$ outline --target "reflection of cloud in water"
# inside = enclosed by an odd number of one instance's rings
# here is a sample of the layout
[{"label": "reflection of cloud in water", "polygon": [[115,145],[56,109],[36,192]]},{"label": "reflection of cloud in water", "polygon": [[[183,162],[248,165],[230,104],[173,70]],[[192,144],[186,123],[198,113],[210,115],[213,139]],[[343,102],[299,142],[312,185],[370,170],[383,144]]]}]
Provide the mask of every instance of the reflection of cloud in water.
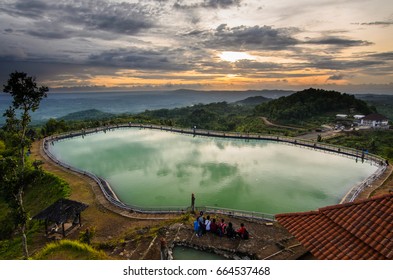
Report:
[{"label": "reflection of cloud in water", "polygon": [[368,165],[358,164],[351,160],[333,155],[272,142],[265,142],[219,139],[199,137],[194,138],[183,135],[160,131],[131,129],[114,131],[106,134],[93,134],[83,139],[79,138],[58,142],[54,147],[56,156],[60,153],[62,159],[82,169],[90,170],[100,176],[111,179],[115,191],[121,191],[121,199],[132,204],[159,205],[182,205],[189,202],[189,196],[193,191],[197,196],[197,204],[232,208],[253,209],[260,209],[264,212],[299,211],[312,205],[312,209],[333,203],[345,191],[343,186],[349,186],[354,182],[361,181],[372,170]]},{"label": "reflection of cloud in water", "polygon": [[169,168],[165,167],[161,169],[159,169],[156,173],[156,175],[159,177],[164,177],[169,175],[170,173],[171,175],[171,170]]},{"label": "reflection of cloud in water", "polygon": [[228,181],[226,184],[222,184],[218,192],[213,192],[209,194],[210,198],[209,200],[214,201],[217,206],[223,207],[224,203],[226,208],[231,208],[238,209],[240,205],[248,202],[251,195],[253,187],[245,181],[243,177],[237,176]]},{"label": "reflection of cloud in water", "polygon": [[217,183],[230,178],[231,177],[236,176],[239,172],[238,168],[236,165],[232,165],[227,163],[215,163],[209,162],[211,163],[202,163],[200,166],[204,180],[201,181],[201,185],[202,184],[207,181],[210,183],[211,182]]}]

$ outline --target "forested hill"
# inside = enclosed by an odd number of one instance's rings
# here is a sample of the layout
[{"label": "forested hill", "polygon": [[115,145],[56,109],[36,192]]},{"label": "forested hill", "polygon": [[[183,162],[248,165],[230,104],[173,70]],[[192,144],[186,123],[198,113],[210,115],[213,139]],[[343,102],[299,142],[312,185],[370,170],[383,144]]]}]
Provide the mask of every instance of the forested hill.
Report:
[{"label": "forested hill", "polygon": [[316,89],[310,88],[293,94],[289,96],[280,98],[266,103],[261,104],[255,107],[255,115],[265,116],[271,119],[284,122],[297,123],[320,117],[332,117],[339,113],[346,114],[367,114],[375,112],[375,108],[368,106],[366,102],[355,98],[355,96],[334,91],[328,91],[320,89]]}]

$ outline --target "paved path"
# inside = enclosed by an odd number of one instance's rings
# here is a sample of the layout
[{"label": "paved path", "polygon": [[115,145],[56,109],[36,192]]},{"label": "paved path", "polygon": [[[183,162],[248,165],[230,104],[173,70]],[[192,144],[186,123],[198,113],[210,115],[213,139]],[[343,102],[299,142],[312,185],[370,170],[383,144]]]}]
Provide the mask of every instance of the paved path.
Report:
[{"label": "paved path", "polygon": [[303,130],[303,128],[299,127],[290,126],[284,125],[275,124],[270,121],[265,117],[261,117],[261,118],[265,125],[270,126],[281,128],[283,128],[295,130]]}]

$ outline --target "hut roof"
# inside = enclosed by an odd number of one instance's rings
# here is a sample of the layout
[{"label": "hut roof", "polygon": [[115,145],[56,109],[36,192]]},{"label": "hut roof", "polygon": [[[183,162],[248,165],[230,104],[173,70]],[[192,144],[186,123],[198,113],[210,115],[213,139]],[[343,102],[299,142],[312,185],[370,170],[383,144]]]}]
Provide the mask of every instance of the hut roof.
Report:
[{"label": "hut roof", "polygon": [[67,199],[60,199],[33,217],[33,219],[42,220],[48,220],[60,224],[66,222],[67,220],[75,218],[78,214],[85,210],[89,206],[83,203]]}]

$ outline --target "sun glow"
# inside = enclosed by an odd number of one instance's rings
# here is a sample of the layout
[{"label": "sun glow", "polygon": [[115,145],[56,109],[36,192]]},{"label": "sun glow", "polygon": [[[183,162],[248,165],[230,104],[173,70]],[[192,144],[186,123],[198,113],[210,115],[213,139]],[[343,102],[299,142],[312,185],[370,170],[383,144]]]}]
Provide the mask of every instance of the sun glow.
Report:
[{"label": "sun glow", "polygon": [[221,52],[219,56],[221,60],[231,62],[235,62],[241,60],[253,60],[257,59],[253,56],[245,52],[239,52],[223,51],[225,52]]}]

